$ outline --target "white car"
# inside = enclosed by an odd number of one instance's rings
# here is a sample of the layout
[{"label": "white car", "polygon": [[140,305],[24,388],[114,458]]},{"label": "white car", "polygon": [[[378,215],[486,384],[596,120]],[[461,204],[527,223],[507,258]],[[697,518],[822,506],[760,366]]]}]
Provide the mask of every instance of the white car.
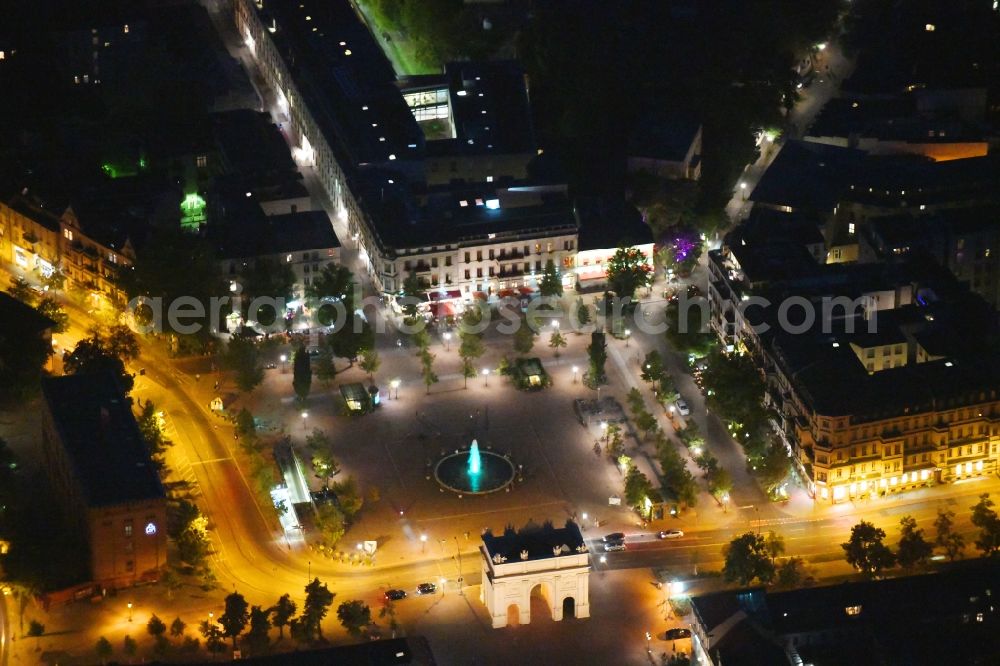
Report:
[{"label": "white car", "polygon": [[691,413],[688,404],[684,400],[679,398],[675,401],[675,405],[677,410],[681,416],[687,416]]},{"label": "white car", "polygon": [[669,539],[680,538],[684,536],[684,532],[680,530],[676,529],[670,529],[672,530],[661,531],[656,534],[659,539]]}]

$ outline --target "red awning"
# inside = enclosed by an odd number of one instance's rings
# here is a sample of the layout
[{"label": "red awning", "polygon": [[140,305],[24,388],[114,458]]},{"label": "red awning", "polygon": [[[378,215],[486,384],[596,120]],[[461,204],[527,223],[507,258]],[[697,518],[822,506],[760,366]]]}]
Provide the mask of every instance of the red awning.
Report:
[{"label": "red awning", "polygon": [[433,303],[430,304],[430,312],[433,317],[438,319],[457,316],[457,310],[455,304],[449,301],[443,301],[445,302]]}]

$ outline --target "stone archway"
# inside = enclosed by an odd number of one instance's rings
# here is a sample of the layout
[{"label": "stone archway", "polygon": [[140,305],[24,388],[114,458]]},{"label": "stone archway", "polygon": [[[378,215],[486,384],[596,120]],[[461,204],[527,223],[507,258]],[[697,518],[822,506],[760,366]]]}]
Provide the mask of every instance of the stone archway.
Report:
[{"label": "stone archway", "polygon": [[506,620],[506,626],[511,627],[519,626],[520,622],[520,613],[519,604],[513,603],[507,607]]},{"label": "stone archway", "polygon": [[551,584],[546,581],[542,581],[532,586],[529,592],[528,601],[530,605],[532,617],[548,617],[554,620],[558,620],[553,604],[554,598],[553,592]]},{"label": "stone archway", "polygon": [[576,605],[574,597],[568,596],[562,600],[562,606],[561,610],[563,619],[570,618],[574,618],[576,615]]}]

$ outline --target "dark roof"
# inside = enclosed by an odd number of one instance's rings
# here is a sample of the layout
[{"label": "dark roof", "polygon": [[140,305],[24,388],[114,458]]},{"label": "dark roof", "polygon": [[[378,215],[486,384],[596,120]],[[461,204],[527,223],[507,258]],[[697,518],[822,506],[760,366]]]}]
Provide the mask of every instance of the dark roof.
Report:
[{"label": "dark roof", "polygon": [[952,143],[966,141],[985,141],[983,129],[954,117],[929,117],[917,115],[917,100],[913,94],[897,97],[868,99],[852,97],[842,97],[829,100],[808,130],[806,136],[869,137],[885,141],[892,140],[910,141],[920,143]]},{"label": "dark roof", "polygon": [[590,250],[616,248],[623,245],[639,245],[653,242],[652,230],[644,221],[640,212],[630,203],[619,200],[611,200],[594,197],[578,197],[575,202],[575,212],[580,225],[579,238],[579,249],[583,251]]},{"label": "dark roof", "polygon": [[34,221],[50,231],[58,233],[60,228],[59,219],[59,214],[45,208],[43,202],[30,195],[27,191],[25,194],[17,194],[10,198],[6,203],[9,207],[24,216]]},{"label": "dark roof", "polygon": [[491,154],[535,152],[535,143],[525,73],[519,65],[512,61],[472,62],[449,62],[445,67],[445,78],[449,91],[450,103],[456,137],[452,139],[429,141],[427,145],[428,154]]},{"label": "dark roof", "polygon": [[148,235],[152,225],[178,225],[180,218],[180,191],[164,177],[145,175],[110,179],[96,186],[79,191],[71,199],[71,207],[84,234],[103,246],[121,251],[129,240],[137,250]]},{"label": "dark roof", "polygon": [[752,201],[773,206],[789,206],[797,210],[831,212],[848,182],[849,177],[858,167],[866,154],[857,150],[795,140],[786,142],[753,190],[749,197]]},{"label": "dark roof", "polygon": [[230,174],[258,179],[287,178],[297,170],[284,138],[268,114],[245,109],[213,114],[211,118],[213,133],[223,159],[226,172]]},{"label": "dark roof", "polygon": [[691,118],[675,114],[658,113],[645,116],[637,125],[630,136],[627,155],[632,156],[679,162],[685,158],[701,127],[700,123]]},{"label": "dark roof", "polygon": [[4,328],[19,335],[34,336],[55,326],[55,322],[49,318],[41,314],[34,308],[16,299],[5,292],[0,292],[0,319],[3,323]]},{"label": "dark roof", "polygon": [[43,394],[75,477],[84,493],[84,500],[89,507],[109,506],[128,502],[165,498],[164,490],[131,410],[131,400],[125,396],[113,375],[107,373],[83,374],[43,379]]},{"label": "dark roof", "polygon": [[276,31],[270,35],[289,69],[303,100],[294,100],[293,104],[305,103],[331,148],[338,154],[338,163],[345,168],[370,163],[386,163],[393,154],[400,160],[418,159],[423,151],[423,134],[395,84],[396,75],[390,63],[348,0],[298,0],[294,2],[270,2],[260,12],[264,25],[276,22]]},{"label": "dark roof", "polygon": [[520,561],[522,551],[527,551],[529,560],[549,558],[553,557],[553,549],[558,546],[567,546],[569,554],[575,554],[576,549],[585,544],[579,525],[568,520],[563,528],[556,528],[548,523],[542,526],[532,525],[516,531],[509,527],[502,535],[497,536],[490,532],[483,533],[482,539],[487,552],[491,558],[498,554],[507,558],[507,562]]},{"label": "dark roof", "polygon": [[[556,233],[576,234],[578,225],[571,205],[562,189],[549,187],[535,188],[528,184],[516,188],[484,183],[460,183],[414,192],[401,175],[381,170],[367,170],[363,182],[365,203],[372,216],[378,237],[384,245],[397,250],[471,241],[482,242],[495,238],[501,243],[506,236],[524,239]],[[489,208],[486,203],[492,200],[498,201],[499,208]]]},{"label": "dark roof", "polygon": [[935,161],[916,155],[897,155],[893,156],[869,156],[859,162],[855,168],[845,173],[847,186],[842,192],[845,199],[868,204],[915,207],[919,204],[933,204],[957,202],[967,205],[978,200],[995,200],[997,184],[1000,180],[1000,155],[941,161]]},{"label": "dark roof", "polygon": [[[269,216],[264,215],[255,202],[249,201],[235,209],[245,213],[216,224],[208,224],[207,236],[216,248],[218,257],[222,259],[239,259],[310,250],[338,248],[340,245],[328,216],[324,211],[309,211]],[[238,196],[234,204],[241,203]]]}]

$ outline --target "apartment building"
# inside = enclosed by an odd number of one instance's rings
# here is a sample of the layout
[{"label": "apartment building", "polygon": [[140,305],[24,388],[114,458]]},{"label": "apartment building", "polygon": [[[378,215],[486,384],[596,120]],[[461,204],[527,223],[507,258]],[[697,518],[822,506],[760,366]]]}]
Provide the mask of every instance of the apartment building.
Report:
[{"label": "apartment building", "polygon": [[43,384],[42,419],[42,450],[51,485],[73,527],[84,536],[89,546],[88,556],[92,581],[104,587],[119,588],[156,580],[167,559],[166,516],[166,496],[131,410],[131,404],[110,372],[93,375],[74,375],[44,379]]},{"label": "apartment building", "polygon": [[33,271],[43,277],[51,275],[60,265],[60,228],[59,215],[45,207],[25,190],[0,203],[0,260],[11,263],[26,271]]}]

